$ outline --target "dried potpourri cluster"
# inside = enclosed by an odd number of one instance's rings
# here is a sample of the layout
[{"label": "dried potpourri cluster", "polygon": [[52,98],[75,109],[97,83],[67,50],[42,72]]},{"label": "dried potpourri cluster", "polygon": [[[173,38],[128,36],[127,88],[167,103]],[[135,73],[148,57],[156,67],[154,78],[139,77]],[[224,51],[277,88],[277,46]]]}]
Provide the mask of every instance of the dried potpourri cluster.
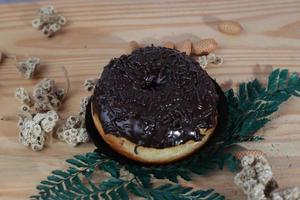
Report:
[{"label": "dried potpourri cluster", "polygon": [[271,195],[271,199],[274,200],[299,200],[300,198],[300,189],[297,187],[292,187],[288,188],[272,192]]},{"label": "dried potpourri cluster", "polygon": [[33,91],[34,106],[37,112],[44,112],[50,110],[58,110],[60,107],[64,98],[67,94],[68,89],[66,90],[63,88],[59,88],[55,86],[55,84],[54,80],[49,79],[45,78],[36,85]]},{"label": "dried potpourri cluster", "polygon": [[[85,121],[86,107],[89,101],[90,97],[85,97],[81,100],[80,105],[80,110],[78,114],[77,115],[73,115],[67,118],[67,120],[58,128],[56,132],[58,136],[59,139],[63,141],[72,146],[76,146],[80,143],[85,143],[89,141],[89,137],[87,133],[87,131],[85,127]],[[88,91],[93,91],[94,88],[98,79],[96,78],[93,78],[85,80],[84,84],[84,88]]]},{"label": "dried potpourri cluster", "polygon": [[[42,101],[35,102],[36,99],[30,96],[28,92],[23,88],[17,88],[15,93],[15,97],[19,100],[22,105],[20,106],[19,111],[18,117],[19,117],[18,127],[20,131],[19,135],[19,139],[22,144],[26,146],[31,146],[32,150],[37,151],[42,150],[44,147],[46,139],[50,136],[56,124],[59,119],[57,112],[53,109],[45,109],[41,113],[40,107],[35,105],[44,105],[43,108],[49,108],[50,102],[40,102]],[[37,88],[35,88],[45,91],[47,90],[41,86],[47,86],[49,89],[48,84],[39,84]],[[45,92],[43,97],[47,98],[47,94],[50,94]],[[46,83],[44,80],[40,83]]]},{"label": "dried potpourri cluster", "polygon": [[248,197],[249,200],[300,200],[300,190],[296,187],[278,190],[278,183],[274,180],[272,170],[270,165],[264,156],[256,151],[251,151],[247,154],[249,155],[245,154],[241,157],[241,162],[242,170],[235,176],[234,181],[236,185],[242,188],[244,192]]},{"label": "dried potpourri cluster", "polygon": [[15,93],[15,97],[23,104],[25,104],[31,107],[33,107],[33,110],[38,113],[39,112],[46,112],[52,110],[57,110],[61,107],[61,102],[63,99],[67,94],[64,88],[56,87],[54,80],[48,79],[46,78],[41,81],[35,86],[31,96],[29,94],[24,88],[17,88]]},{"label": "dried potpourri cluster", "polygon": [[89,141],[89,137],[87,131],[85,127],[85,119],[86,107],[88,103],[90,97],[86,97],[81,100],[80,105],[80,112],[76,115],[72,115],[69,117],[67,119],[57,130],[56,132],[60,140],[63,141],[72,146],[76,146],[80,143],[85,143]]},{"label": "dried potpourri cluster", "polygon": [[208,64],[221,65],[223,62],[223,58],[222,58],[218,56],[213,53],[209,53],[211,54],[200,56],[199,56],[198,60],[199,64],[202,68],[206,68]]},{"label": "dried potpourri cluster", "polygon": [[[69,89],[69,80],[67,80],[67,89],[56,87],[54,80],[48,79],[44,79],[36,85],[31,95],[23,88],[16,88],[15,96],[21,103],[18,126],[20,130],[19,139],[21,143],[27,146],[31,145],[32,149],[36,151],[43,149],[47,136],[50,136],[55,127],[59,121],[59,117],[56,111],[59,109],[66,94]],[[57,128],[56,133],[59,139],[72,146],[76,146],[80,143],[86,143],[89,139],[85,125],[85,120],[86,107],[90,97],[84,97],[80,103],[80,110],[77,115],[73,115],[67,118],[64,123]],[[97,78],[85,80],[84,86],[88,91],[92,91],[95,86]]]},{"label": "dried potpourri cluster", "polygon": [[32,27],[34,28],[42,31],[44,35],[48,36],[46,37],[51,37],[57,32],[65,25],[67,21],[63,16],[59,15],[55,9],[52,5],[48,5],[50,6],[43,7],[38,10],[39,16],[39,17],[33,20],[32,23]]},{"label": "dried potpourri cluster", "polygon": [[40,59],[36,57],[31,57],[33,58],[29,58],[25,61],[18,62],[16,66],[17,70],[23,77],[27,79],[31,79],[33,76],[37,68],[39,67],[40,63]]},{"label": "dried potpourri cluster", "polygon": [[90,92],[94,90],[96,84],[98,79],[96,78],[92,78],[85,80],[84,84],[84,88],[88,91]]}]

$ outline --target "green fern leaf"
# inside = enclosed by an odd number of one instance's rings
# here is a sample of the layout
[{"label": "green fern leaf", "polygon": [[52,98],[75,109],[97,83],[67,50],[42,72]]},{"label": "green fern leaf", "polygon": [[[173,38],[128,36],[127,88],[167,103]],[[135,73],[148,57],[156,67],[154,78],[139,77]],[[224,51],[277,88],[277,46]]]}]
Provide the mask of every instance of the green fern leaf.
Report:
[{"label": "green fern leaf", "polygon": [[126,171],[127,169],[130,173],[134,174],[135,177],[139,179],[144,187],[146,188],[150,187],[151,173],[149,173],[149,168],[145,167],[138,166],[133,164],[134,165],[125,165]]},{"label": "green fern leaf", "polygon": [[184,187],[180,185],[176,184],[165,184],[155,188],[151,188],[150,193],[151,197],[155,200],[168,200],[172,199],[189,200],[195,200],[220,199],[220,200],[225,198],[223,196],[219,194],[214,192],[215,191],[211,189],[209,190],[199,190],[193,191],[192,188]]},{"label": "green fern leaf", "polygon": [[65,161],[68,162],[68,163],[73,165],[79,168],[81,167],[85,167],[89,166],[85,163],[80,161],[81,160],[73,159],[69,159]]},{"label": "green fern leaf", "polygon": [[269,76],[268,85],[267,89],[268,93],[272,94],[273,93],[277,91],[278,87],[278,83],[279,79],[280,69],[277,69],[273,71]]},{"label": "green fern leaf", "polygon": [[144,190],[142,189],[136,184],[132,182],[130,182],[127,186],[128,191],[129,191],[136,196],[140,197],[144,197],[146,198],[147,196]]},{"label": "green fern leaf", "polygon": [[228,107],[230,115],[228,129],[226,132],[225,143],[227,146],[238,142],[245,141],[252,136],[252,134],[265,125],[269,120],[269,116],[279,109],[280,104],[287,100],[290,96],[295,95],[295,96],[299,95],[300,89],[300,80],[299,75],[294,73],[288,78],[288,70],[284,69],[285,70],[276,69],[269,75],[267,88],[265,88],[256,80],[246,83],[242,83],[240,86],[236,96],[232,90],[227,91],[226,95],[228,102]]},{"label": "green fern leaf", "polygon": [[121,186],[124,182],[123,180],[115,178],[111,178],[111,179],[103,181],[99,187],[99,190],[104,192],[112,189],[112,188]]},{"label": "green fern leaf", "polygon": [[107,172],[111,174],[111,176],[118,178],[120,174],[120,167],[117,163],[116,161],[110,160],[111,161],[103,162],[100,166],[99,164],[99,169],[100,169]]}]

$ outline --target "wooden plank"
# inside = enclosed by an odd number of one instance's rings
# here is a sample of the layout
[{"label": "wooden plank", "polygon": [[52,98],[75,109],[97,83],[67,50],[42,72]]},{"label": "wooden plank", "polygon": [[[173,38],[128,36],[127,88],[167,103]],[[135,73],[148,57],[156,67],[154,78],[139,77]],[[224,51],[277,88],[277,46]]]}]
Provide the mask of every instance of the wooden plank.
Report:
[{"label": "wooden plank", "polygon": [[[13,94],[16,87],[22,86],[28,89],[44,77],[53,78],[60,85],[64,84],[63,73],[59,67],[63,66],[67,68],[71,81],[71,92],[60,113],[64,117],[78,111],[80,98],[89,95],[83,89],[82,84],[85,79],[90,77],[99,76],[104,66],[111,58],[116,57],[124,53],[127,42],[134,40],[145,45],[153,44],[159,45],[168,40],[179,42],[186,38],[195,41],[200,38],[213,37],[219,42],[220,48],[216,53],[222,56],[225,61],[223,66],[206,68],[210,75],[220,83],[234,86],[238,83],[257,77],[263,80],[272,68],[281,67],[287,68],[292,71],[300,72],[300,20],[300,1],[290,0],[283,1],[277,0],[264,1],[254,0],[243,0],[239,1],[229,0],[208,1],[190,0],[159,0],[151,1],[129,0],[87,0],[67,0],[63,1],[56,0],[52,1],[34,1],[26,3],[0,4],[0,49],[10,56],[15,56],[19,59],[29,56],[39,56],[42,60],[42,65],[36,78],[32,80],[25,80],[16,72],[14,59],[7,59],[0,67],[0,113],[11,116],[9,121],[0,121],[0,199],[23,199],[35,193],[35,186],[48,175],[51,170],[66,167],[64,160],[76,154],[84,153],[95,149],[92,144],[81,145],[77,148],[72,148],[54,139],[43,152],[35,153],[19,144],[17,140],[16,114],[18,104],[14,99]],[[264,142],[244,144],[247,148],[260,149],[266,152],[273,166],[275,176],[282,187],[300,185],[300,99],[292,98],[274,115],[274,120],[259,132],[267,138]],[[70,21],[61,33],[50,39],[45,38],[42,34],[31,27],[31,20],[37,15],[36,10],[40,7],[51,3]],[[207,188],[211,187],[231,199],[245,199],[244,195],[233,183],[233,174],[227,171],[216,171],[204,177],[197,177],[191,184],[197,187]],[[230,36],[220,33],[216,27],[216,22],[225,19],[238,20],[244,27],[244,32],[239,36]]]}]

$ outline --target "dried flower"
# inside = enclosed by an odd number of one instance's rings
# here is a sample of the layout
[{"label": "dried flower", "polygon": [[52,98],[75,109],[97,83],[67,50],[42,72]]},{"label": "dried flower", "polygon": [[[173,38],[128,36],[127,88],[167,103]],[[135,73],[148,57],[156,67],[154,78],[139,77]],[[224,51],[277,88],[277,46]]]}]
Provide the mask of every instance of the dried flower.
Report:
[{"label": "dried flower", "polygon": [[37,68],[40,64],[40,59],[36,57],[32,57],[34,58],[29,58],[25,61],[19,62],[17,63],[16,67],[18,71],[24,78],[28,79],[32,78]]},{"label": "dried flower", "polygon": [[17,100],[19,100],[22,105],[19,107],[19,111],[18,116],[19,117],[18,126],[20,130],[19,139],[21,143],[27,146],[31,146],[34,151],[38,151],[43,149],[46,138],[46,136],[51,134],[56,124],[59,119],[59,117],[55,110],[58,110],[63,100],[67,94],[69,90],[69,81],[66,70],[63,68],[65,76],[67,80],[66,82],[67,88],[65,89],[56,87],[54,80],[49,79],[45,78],[36,85],[31,95],[23,88],[17,88],[15,92],[15,96]]},{"label": "dried flower", "polygon": [[32,23],[32,27],[40,30],[48,37],[52,37],[55,33],[59,31],[63,25],[65,25],[67,21],[66,20],[63,16],[59,15],[52,5],[48,5],[50,6],[43,7],[39,9],[39,17],[33,20]]},{"label": "dried flower", "polygon": [[23,104],[22,108],[27,108],[25,109],[21,109],[20,113],[19,118],[18,126],[20,130],[19,136],[19,140],[23,145],[27,146],[31,146],[32,150],[37,151],[41,151],[44,147],[47,134],[51,134],[59,118],[58,114],[54,111],[49,111],[46,113],[41,113],[31,114],[29,106]]},{"label": "dried flower", "polygon": [[54,80],[49,79],[45,78],[36,85],[33,91],[34,106],[37,112],[43,112],[51,110],[58,110],[61,105],[61,102],[65,94],[65,92],[64,88],[56,88]]},{"label": "dried flower", "polygon": [[269,164],[266,159],[262,156],[257,156],[257,157],[245,155],[241,160],[242,169],[234,178],[235,184],[243,189],[244,193],[248,195],[248,200],[267,200],[269,196],[268,192],[269,193],[278,187],[277,183],[273,178],[272,170]]},{"label": "dried flower", "polygon": [[96,78],[91,78],[84,81],[84,87],[88,92],[89,90],[89,92],[93,90],[96,84],[98,79]]},{"label": "dried flower", "polygon": [[89,95],[88,97],[85,97],[81,99],[80,104],[80,108],[79,115],[82,115],[80,116],[85,117],[86,111],[86,106],[87,106],[90,99]]},{"label": "dried flower", "polygon": [[85,127],[85,119],[86,107],[88,103],[90,97],[85,97],[81,100],[80,105],[80,111],[77,115],[73,115],[67,118],[67,119],[64,124],[63,124],[58,128],[56,132],[58,136],[59,139],[74,147],[78,145],[80,143],[84,143],[88,142],[89,138],[87,131]]},{"label": "dried flower", "polygon": [[272,192],[271,197],[272,200],[299,200],[300,198],[300,189],[297,187],[290,187],[292,188],[288,188],[281,190]]},{"label": "dried flower", "polygon": [[22,104],[30,105],[31,101],[31,99],[26,89],[22,88],[17,88],[15,92],[15,98],[20,101],[21,105]]},{"label": "dried flower", "polygon": [[205,56],[201,56],[198,58],[198,62],[200,66],[204,69],[205,69],[208,64],[207,57],[208,56],[203,55]]},{"label": "dried flower", "polygon": [[223,59],[220,57],[212,53],[211,54],[200,56],[198,59],[199,65],[203,68],[207,68],[205,67],[209,64],[220,65],[223,63]]}]

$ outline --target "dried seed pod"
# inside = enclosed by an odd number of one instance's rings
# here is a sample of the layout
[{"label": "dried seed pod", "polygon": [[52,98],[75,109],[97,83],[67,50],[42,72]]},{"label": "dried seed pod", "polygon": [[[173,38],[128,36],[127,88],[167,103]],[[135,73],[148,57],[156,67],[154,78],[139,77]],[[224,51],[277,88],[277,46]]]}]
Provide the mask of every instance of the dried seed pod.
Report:
[{"label": "dried seed pod", "polygon": [[52,99],[50,102],[51,106],[56,110],[58,110],[61,105],[61,101],[59,99],[55,98],[56,99]]},{"label": "dried seed pod", "polygon": [[299,200],[300,198],[300,189],[297,187],[289,187],[291,188],[287,188],[272,192],[271,195],[271,199],[274,200]]},{"label": "dried seed pod", "polygon": [[207,58],[208,63],[211,63],[215,65],[221,65],[223,62],[223,58],[220,57],[212,53],[206,56]]},{"label": "dried seed pod", "polygon": [[164,43],[164,47],[168,48],[173,49],[175,48],[175,44],[173,42],[167,41],[169,42]]},{"label": "dried seed pod", "polygon": [[45,78],[36,85],[36,88],[41,88],[41,89],[45,91],[41,93],[45,94],[48,94],[53,92],[54,90],[55,84],[54,80],[50,79],[47,79]]},{"label": "dried seed pod", "polygon": [[49,133],[53,130],[55,125],[56,125],[55,122],[56,121],[50,120],[47,118],[43,119],[41,122],[41,126],[44,131],[48,133]]},{"label": "dried seed pod", "polygon": [[32,150],[35,151],[41,151],[44,147],[44,139],[42,136],[43,139],[40,139],[39,142],[33,143],[31,145]]},{"label": "dried seed pod", "polygon": [[65,94],[65,89],[63,88],[57,88],[55,92],[56,95],[59,100],[62,100]]},{"label": "dried seed pod", "polygon": [[79,131],[77,138],[77,141],[80,143],[85,143],[89,141],[89,138],[86,128],[80,128]]},{"label": "dried seed pod", "polygon": [[84,116],[86,112],[86,106],[87,106],[90,99],[90,96],[86,97],[85,97],[81,99],[80,104],[80,110],[79,115]]},{"label": "dried seed pod", "polygon": [[54,111],[48,111],[46,114],[45,118],[43,120],[42,119],[40,124],[42,128],[46,133],[51,133],[54,128],[56,124],[59,119],[59,118],[58,114]]},{"label": "dried seed pod", "polygon": [[26,112],[30,113],[30,107],[28,105],[24,104],[20,106],[19,109],[20,112]]},{"label": "dried seed pod", "polygon": [[190,55],[192,50],[192,42],[189,40],[184,40],[182,43],[177,46],[176,47],[177,50],[181,52],[186,53],[188,55]]},{"label": "dried seed pod", "polygon": [[206,38],[208,39],[203,39],[199,41],[192,44],[192,53],[195,55],[201,55],[206,53],[207,54],[208,54],[214,51],[218,48],[218,44],[215,40],[211,38]]},{"label": "dried seed pod", "polygon": [[35,111],[38,112],[44,112],[49,109],[48,105],[46,103],[42,102],[35,102],[33,106]]},{"label": "dried seed pod", "polygon": [[50,25],[50,30],[54,33],[58,31],[61,27],[61,25],[57,23],[54,23]]},{"label": "dried seed pod", "polygon": [[31,99],[26,89],[22,88],[17,88],[15,92],[15,98],[21,102],[23,104],[29,105],[31,103]]},{"label": "dried seed pod", "polygon": [[139,45],[136,41],[131,41],[130,43],[129,41],[126,51],[126,53],[129,54],[133,51],[141,47]]},{"label": "dried seed pod", "polygon": [[48,37],[49,38],[53,36],[55,32],[53,31],[50,25],[47,25],[42,28],[42,33]]},{"label": "dried seed pod", "polygon": [[54,8],[54,7],[50,5],[50,6],[43,7],[39,9],[39,14],[40,16],[32,21],[32,27],[36,29],[42,30],[42,31],[47,37],[51,37],[57,32],[61,29],[61,26],[65,25],[67,21],[63,16],[59,15],[58,14]]},{"label": "dried seed pod", "polygon": [[40,18],[35,18],[37,19],[32,20],[32,27],[36,29],[42,29],[43,25],[43,24]]},{"label": "dried seed pod", "polygon": [[28,79],[32,78],[37,68],[40,64],[40,59],[36,57],[32,57],[34,58],[30,58],[25,61],[19,62],[17,63],[16,67],[18,71],[24,78]]},{"label": "dried seed pod", "polygon": [[61,100],[62,101],[66,94],[64,89],[62,88],[56,88],[54,80],[48,79],[44,79],[38,83],[35,87],[33,91],[33,99],[35,100],[34,104],[34,108],[39,112],[45,112],[51,110],[58,110],[62,104]]},{"label": "dried seed pod", "polygon": [[27,148],[30,144],[27,140],[23,135],[22,131],[20,131],[19,134],[19,142],[25,146],[27,146]]},{"label": "dried seed pod", "polygon": [[85,128],[81,128],[77,129],[75,128],[65,129],[65,130],[61,128],[57,133],[59,139],[74,147],[78,145],[80,143],[84,143],[88,141],[89,139],[87,132]]},{"label": "dried seed pod", "polygon": [[42,15],[52,15],[56,13],[56,10],[55,10],[53,5],[48,5],[43,7],[42,7],[37,11]]},{"label": "dried seed pod", "polygon": [[17,123],[17,127],[20,129],[21,129],[24,123],[24,119],[20,117],[19,118]]},{"label": "dried seed pod", "polygon": [[242,170],[235,175],[234,180],[235,184],[243,189],[244,193],[248,195],[248,199],[251,200],[263,199],[267,200],[267,197],[270,196],[270,193],[275,190],[278,186],[277,182],[273,179],[273,175],[271,167],[265,157],[261,156],[256,157],[247,155],[242,157],[241,162]]},{"label": "dried seed pod", "polygon": [[67,21],[65,17],[61,16],[59,16],[58,24],[62,25],[61,26],[65,25]]},{"label": "dried seed pod", "polygon": [[53,110],[49,111],[46,113],[46,114],[54,120],[55,122],[59,120],[59,116],[57,112]]},{"label": "dried seed pod", "polygon": [[80,143],[84,143],[88,141],[89,139],[86,128],[85,127],[85,118],[84,120],[87,105],[90,97],[85,97],[81,100],[80,105],[80,111],[78,115],[72,115],[68,117],[64,124],[61,125],[56,131],[56,133],[61,141],[63,141],[70,145],[75,147],[76,146]]},{"label": "dried seed pod", "polygon": [[202,67],[204,69],[205,69],[208,63],[207,58],[207,56],[199,56],[198,61],[198,62],[201,68]]},{"label": "dried seed pod", "polygon": [[19,140],[22,144],[26,146],[30,146],[31,145],[32,150],[37,151],[42,150],[44,146],[44,142],[45,140],[44,135],[45,137],[45,132],[44,132],[39,124],[33,121],[29,120],[25,121],[23,121],[23,123],[21,127],[20,128],[21,131],[19,135]]},{"label": "dried seed pod", "polygon": [[76,128],[76,124],[77,126],[80,122],[81,118],[79,116],[75,115],[71,115],[66,121],[65,126],[67,128]]},{"label": "dried seed pod", "polygon": [[44,119],[46,118],[47,114],[45,113],[38,113],[33,117],[33,121],[36,123],[39,123]]},{"label": "dried seed pod", "polygon": [[265,155],[262,151],[258,150],[241,150],[243,151],[239,151],[234,154],[235,158],[239,160],[240,160],[245,156],[252,156],[256,158],[260,156],[263,156],[264,158]]},{"label": "dried seed pod", "polygon": [[223,59],[220,57],[212,53],[208,55],[199,56],[198,61],[199,65],[203,68],[206,68],[208,64],[221,65],[223,63]]},{"label": "dried seed pod", "polygon": [[227,34],[233,35],[237,35],[241,33],[243,29],[240,23],[236,21],[222,21],[218,24],[218,28],[220,32]]},{"label": "dried seed pod", "polygon": [[93,90],[96,85],[98,78],[91,78],[84,81],[84,87],[88,92],[89,90],[89,92]]}]

